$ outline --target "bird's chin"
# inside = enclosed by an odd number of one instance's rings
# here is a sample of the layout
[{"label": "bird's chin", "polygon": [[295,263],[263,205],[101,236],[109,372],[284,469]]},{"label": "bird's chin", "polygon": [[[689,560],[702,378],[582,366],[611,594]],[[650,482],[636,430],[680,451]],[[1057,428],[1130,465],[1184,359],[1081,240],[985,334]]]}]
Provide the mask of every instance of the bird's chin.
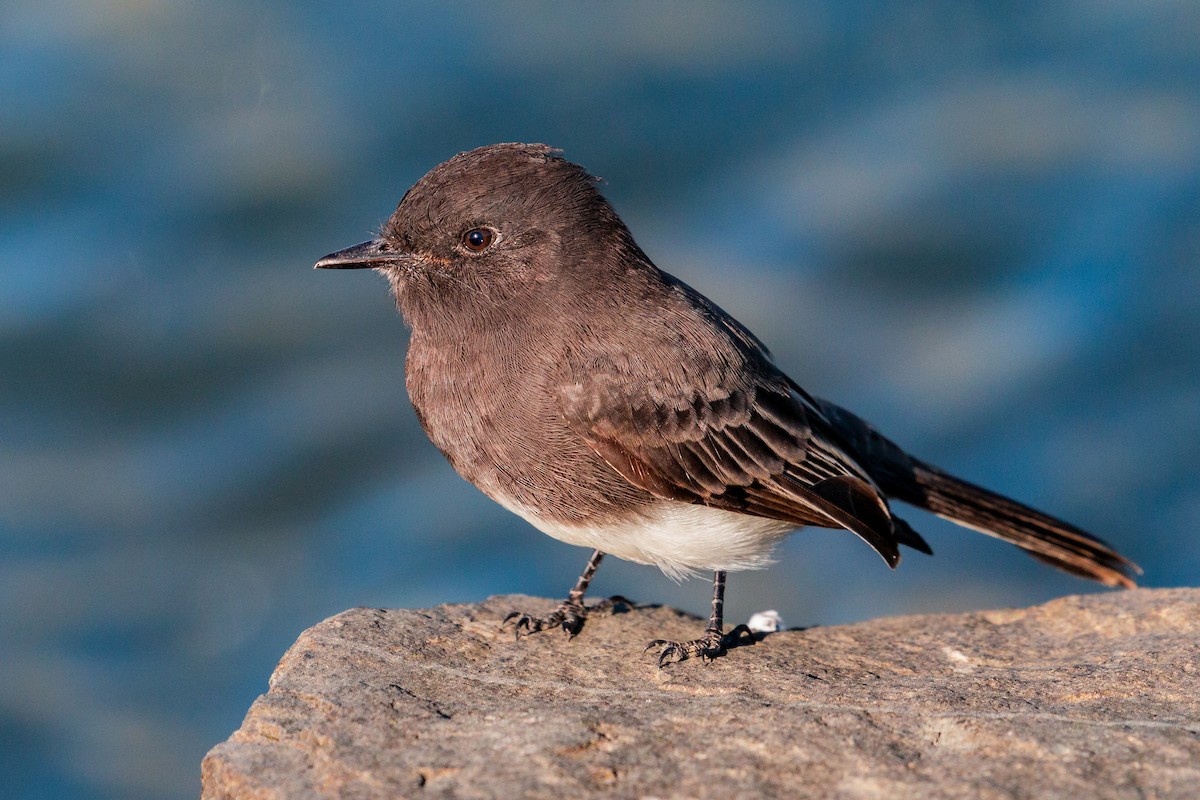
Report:
[{"label": "bird's chin", "polygon": [[388,282],[393,298],[400,313],[409,327],[419,324],[431,313],[437,313],[437,303],[430,300],[431,295],[436,294],[427,274],[411,265],[406,265],[402,267],[392,266],[376,269]]},{"label": "bird's chin", "polygon": [[390,286],[391,292],[399,305],[402,301],[403,297],[411,291],[413,280],[413,276],[409,269],[388,266],[378,268],[374,270],[385,278]]}]

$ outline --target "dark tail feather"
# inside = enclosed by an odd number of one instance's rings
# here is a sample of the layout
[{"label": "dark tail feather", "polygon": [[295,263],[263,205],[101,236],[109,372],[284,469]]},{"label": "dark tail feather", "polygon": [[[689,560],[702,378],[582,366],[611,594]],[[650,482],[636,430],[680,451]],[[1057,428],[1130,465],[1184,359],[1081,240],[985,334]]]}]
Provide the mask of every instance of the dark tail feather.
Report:
[{"label": "dark tail feather", "polygon": [[1134,587],[1134,578],[1142,572],[1137,565],[1122,556],[1104,542],[1069,524],[948,474],[909,455],[859,417],[827,401],[816,400],[836,431],[887,496],[931,511],[952,521],[1014,544],[1037,558],[1062,570],[1112,586]]},{"label": "dark tail feather", "polygon": [[1142,573],[1138,566],[1122,556],[1104,542],[1074,526],[948,474],[928,464],[912,459],[912,477],[917,485],[897,498],[922,507],[952,521],[1014,544],[1040,560],[1070,573],[1095,580],[1107,585],[1134,588],[1134,576]]}]

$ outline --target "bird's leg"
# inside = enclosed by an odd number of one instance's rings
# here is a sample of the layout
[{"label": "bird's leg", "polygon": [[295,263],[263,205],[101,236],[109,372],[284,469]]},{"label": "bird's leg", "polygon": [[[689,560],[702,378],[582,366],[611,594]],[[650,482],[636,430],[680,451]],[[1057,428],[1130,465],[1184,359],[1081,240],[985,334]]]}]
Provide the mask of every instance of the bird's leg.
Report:
[{"label": "bird's leg", "polygon": [[585,593],[604,556],[603,552],[597,549],[592,555],[574,587],[560,606],[549,614],[540,618],[516,610],[508,614],[502,623],[502,628],[512,624],[518,637],[555,627],[561,627],[570,639],[579,633],[589,612],[610,607],[616,602],[630,602],[621,597],[603,601],[588,609],[583,602]]},{"label": "bird's leg", "polygon": [[714,576],[712,608],[709,624],[702,638],[681,642],[657,639],[649,643],[644,653],[656,647],[662,647],[658,657],[658,665],[660,669],[667,664],[682,661],[697,655],[704,661],[708,662],[725,653],[727,649],[746,643],[754,644],[754,633],[745,625],[739,625],[727,634],[723,633],[723,600],[726,576],[726,571],[715,571]]}]

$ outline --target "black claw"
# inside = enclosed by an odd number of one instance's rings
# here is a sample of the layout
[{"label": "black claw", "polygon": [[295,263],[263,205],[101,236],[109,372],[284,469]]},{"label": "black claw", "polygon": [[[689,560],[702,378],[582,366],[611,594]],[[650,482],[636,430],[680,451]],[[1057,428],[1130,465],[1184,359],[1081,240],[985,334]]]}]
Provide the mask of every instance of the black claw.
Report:
[{"label": "black claw", "polygon": [[635,607],[636,603],[620,595],[616,595],[588,607],[578,600],[567,599],[557,609],[544,616],[535,616],[519,611],[512,611],[505,616],[500,625],[501,630],[507,629],[511,624],[517,639],[538,632],[558,627],[562,629],[569,641],[580,633],[589,615],[599,612],[613,612],[618,604],[631,608]]},{"label": "black claw", "polygon": [[657,668],[662,669],[668,664],[681,662],[688,657],[686,651],[678,645],[680,643],[670,643],[664,647],[657,660]]},{"label": "black claw", "polygon": [[555,610],[544,616],[535,616],[518,611],[508,613],[501,623],[501,629],[505,629],[511,624],[518,639],[531,634],[555,628],[561,628],[569,640],[580,633],[583,627],[589,612],[597,609],[589,609],[577,602],[566,601]]},{"label": "black claw", "polygon": [[500,626],[502,630],[507,628],[511,622],[515,638],[519,639],[522,637],[541,630],[542,628],[543,620],[518,611],[514,611],[506,615]]},{"label": "black claw", "polygon": [[707,664],[724,654],[730,649],[747,644],[755,643],[753,632],[745,625],[739,625],[725,635],[715,630],[708,630],[703,637],[694,640],[679,642],[658,639],[650,642],[644,650],[643,654],[656,647],[662,647],[657,660],[657,666],[661,669],[671,663],[676,663],[698,656],[703,663]]},{"label": "black claw", "polygon": [[562,620],[561,627],[567,636],[568,640],[574,638],[582,629],[584,622],[584,618],[577,615],[569,615]]}]

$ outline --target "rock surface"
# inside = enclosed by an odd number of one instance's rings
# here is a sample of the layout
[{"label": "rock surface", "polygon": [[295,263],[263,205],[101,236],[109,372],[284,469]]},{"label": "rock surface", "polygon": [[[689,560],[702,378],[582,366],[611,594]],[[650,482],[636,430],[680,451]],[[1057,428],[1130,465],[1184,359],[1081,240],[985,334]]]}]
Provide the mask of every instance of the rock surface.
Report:
[{"label": "rock surface", "polygon": [[203,763],[203,798],[383,798],[423,796],[464,798],[701,797],[962,798],[1196,797],[1200,789],[1200,589],[1130,591],[1061,599],[1030,609],[882,619],[855,625],[779,632],[706,665],[692,660],[660,671],[642,648],[650,638],[694,638],[704,623],[672,609],[645,607],[593,618],[573,642],[553,631],[518,641],[497,631],[497,623],[510,609],[549,611],[552,601],[518,596],[423,610],[351,609],[304,632],[272,675],[269,692],[254,703],[239,731],[211,751]]}]

